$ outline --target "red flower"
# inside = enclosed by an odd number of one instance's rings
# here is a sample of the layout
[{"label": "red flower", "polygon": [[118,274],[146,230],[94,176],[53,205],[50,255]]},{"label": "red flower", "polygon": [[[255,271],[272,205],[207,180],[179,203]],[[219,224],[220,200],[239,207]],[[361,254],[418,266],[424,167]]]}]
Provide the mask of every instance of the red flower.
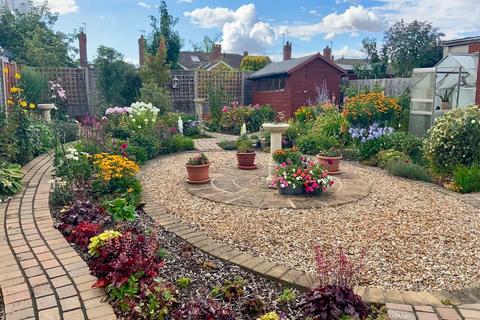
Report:
[{"label": "red flower", "polygon": [[123,143],[121,146],[121,149],[125,149],[129,146],[128,145],[127,143]]}]

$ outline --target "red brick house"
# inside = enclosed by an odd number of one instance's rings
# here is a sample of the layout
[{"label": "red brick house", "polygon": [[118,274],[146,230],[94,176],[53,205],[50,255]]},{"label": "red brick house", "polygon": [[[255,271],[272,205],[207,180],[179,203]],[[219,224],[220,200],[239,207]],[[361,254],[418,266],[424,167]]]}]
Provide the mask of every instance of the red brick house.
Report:
[{"label": "red brick house", "polygon": [[325,48],[323,56],[319,53],[304,57],[293,59],[291,57],[291,43],[288,42],[284,47],[284,61],[272,63],[260,70],[256,72],[249,77],[253,82],[253,104],[270,104],[278,111],[284,111],[289,118],[297,109],[309,101],[315,101],[318,94],[316,88],[326,86],[329,92],[330,99],[336,98],[338,100],[340,93],[340,79],[347,74],[343,69],[333,62],[330,48]]}]

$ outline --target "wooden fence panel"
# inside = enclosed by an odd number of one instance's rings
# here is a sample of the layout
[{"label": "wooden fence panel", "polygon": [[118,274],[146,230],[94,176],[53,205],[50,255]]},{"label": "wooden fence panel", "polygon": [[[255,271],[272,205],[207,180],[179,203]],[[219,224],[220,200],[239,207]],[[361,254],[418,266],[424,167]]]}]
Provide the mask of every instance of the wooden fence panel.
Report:
[{"label": "wooden fence panel", "polygon": [[377,86],[384,88],[385,95],[390,96],[398,96],[404,93],[407,89],[411,89],[411,78],[388,78],[384,79],[366,79],[348,80],[348,87],[353,87],[358,90],[371,89]]}]

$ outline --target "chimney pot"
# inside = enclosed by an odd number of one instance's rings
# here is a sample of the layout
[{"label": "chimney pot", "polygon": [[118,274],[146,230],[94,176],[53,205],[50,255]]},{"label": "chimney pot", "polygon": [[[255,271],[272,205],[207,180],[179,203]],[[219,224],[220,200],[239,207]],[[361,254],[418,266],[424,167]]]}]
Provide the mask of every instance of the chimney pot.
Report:
[{"label": "chimney pot", "polygon": [[332,49],[328,46],[323,49],[323,56],[328,60],[332,60],[331,50]]},{"label": "chimney pot", "polygon": [[222,52],[222,48],[221,44],[215,44],[214,43],[212,52],[211,57],[211,59],[215,61],[216,60],[220,60],[221,58]]},{"label": "chimney pot", "polygon": [[79,58],[80,66],[83,67],[87,67],[88,63],[87,52],[87,39],[86,35],[82,30],[79,35],[79,46],[80,60]]},{"label": "chimney pot", "polygon": [[284,61],[289,60],[292,58],[292,43],[287,41],[285,45],[284,44],[283,53],[283,59]]},{"label": "chimney pot", "polygon": [[144,66],[145,62],[145,39],[143,35],[140,35],[142,36],[138,39],[139,57],[139,66],[142,67]]}]

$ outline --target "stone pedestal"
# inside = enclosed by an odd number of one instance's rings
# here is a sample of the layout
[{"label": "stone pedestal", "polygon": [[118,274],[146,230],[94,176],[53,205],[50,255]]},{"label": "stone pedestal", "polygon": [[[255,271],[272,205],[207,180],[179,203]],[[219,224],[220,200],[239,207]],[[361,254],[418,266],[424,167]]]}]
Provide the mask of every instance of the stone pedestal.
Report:
[{"label": "stone pedestal", "polygon": [[288,129],[290,125],[285,123],[273,124],[275,123],[266,123],[268,124],[263,124],[263,128],[271,133],[270,148],[270,160],[268,166],[268,173],[267,182],[270,183],[273,179],[275,175],[275,168],[277,165],[276,161],[272,158],[276,150],[282,149],[282,134]]},{"label": "stone pedestal", "polygon": [[205,99],[201,98],[196,98],[192,101],[194,101],[195,107],[195,112],[196,120],[198,121],[202,121],[203,119],[203,107],[205,103]]},{"label": "stone pedestal", "polygon": [[38,104],[37,106],[40,111],[41,109],[41,114],[44,121],[48,122],[46,123],[51,123],[51,110],[56,109],[55,105],[53,104]]}]

